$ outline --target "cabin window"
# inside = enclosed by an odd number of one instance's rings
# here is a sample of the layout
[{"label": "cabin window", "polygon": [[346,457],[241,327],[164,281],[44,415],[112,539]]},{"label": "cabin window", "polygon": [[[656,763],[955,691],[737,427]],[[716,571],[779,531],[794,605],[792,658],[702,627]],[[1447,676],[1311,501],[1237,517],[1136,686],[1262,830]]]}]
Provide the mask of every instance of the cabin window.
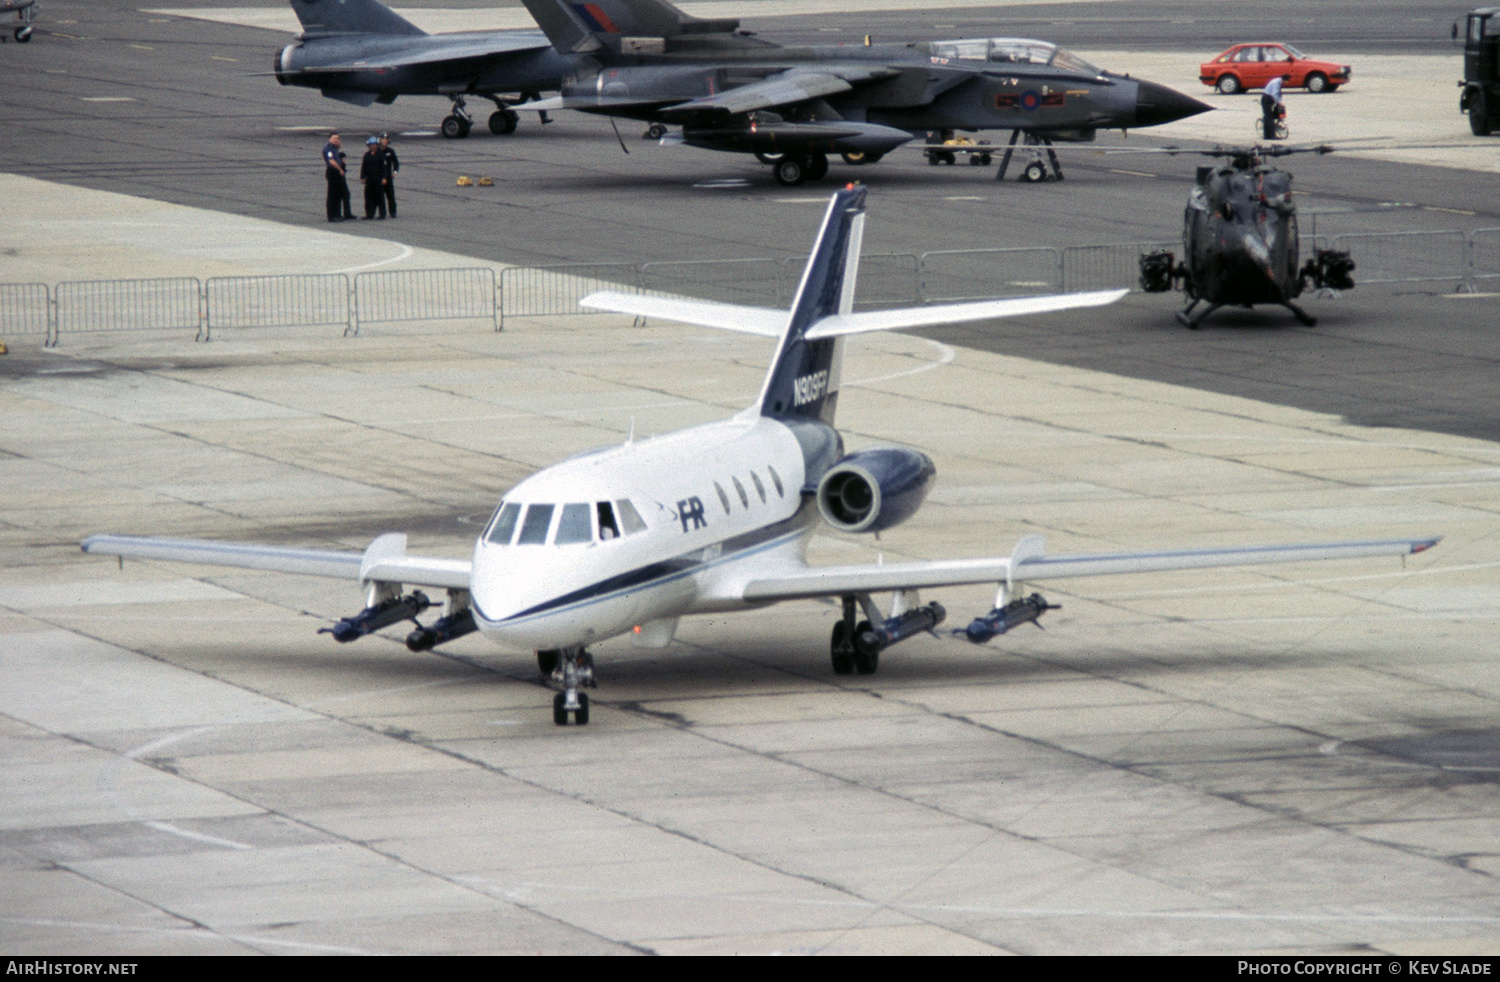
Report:
[{"label": "cabin window", "polygon": [[585,543],[593,541],[591,513],[592,509],[588,503],[567,503],[563,507],[555,538],[555,544],[559,545]]},{"label": "cabin window", "polygon": [[544,544],[555,507],[551,504],[531,504],[527,509],[522,522],[517,544]]},{"label": "cabin window", "polygon": [[485,535],[485,540],[491,544],[502,545],[508,545],[512,539],[521,508],[517,503],[502,503]]},{"label": "cabin window", "polygon": [[615,503],[626,534],[633,534],[647,530],[647,525],[628,499],[618,499]]},{"label": "cabin window", "polygon": [[749,506],[749,501],[747,493],[745,489],[738,478],[732,477],[731,479],[733,483],[743,507],[748,510]]},{"label": "cabin window", "polygon": [[755,488],[762,503],[766,503],[767,497],[765,489],[763,484],[758,476],[755,472],[751,471],[750,477]]},{"label": "cabin window", "polygon": [[714,486],[720,501],[727,516],[731,513],[731,508],[730,501],[724,489],[718,482],[714,482]]},{"label": "cabin window", "polygon": [[597,502],[597,513],[599,532],[599,538],[603,541],[611,540],[620,537],[621,533],[614,517],[614,511],[609,501]]},{"label": "cabin window", "polygon": [[780,476],[772,466],[768,465],[768,471],[771,477],[779,498],[785,498],[784,487]]}]

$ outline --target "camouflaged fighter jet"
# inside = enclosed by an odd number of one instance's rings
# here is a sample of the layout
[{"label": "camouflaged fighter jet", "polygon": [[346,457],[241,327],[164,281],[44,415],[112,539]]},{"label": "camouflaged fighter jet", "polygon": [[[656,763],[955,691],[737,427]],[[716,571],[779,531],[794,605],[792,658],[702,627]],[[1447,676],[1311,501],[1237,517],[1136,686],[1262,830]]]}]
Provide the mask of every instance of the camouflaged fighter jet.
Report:
[{"label": "camouflaged fighter jet", "polygon": [[[0,0],[0,15],[15,12],[20,23],[12,32],[13,36],[18,43],[28,43],[34,33],[33,24],[35,13],[38,8],[36,0]],[[4,34],[0,34],[2,40]]]},{"label": "camouflaged fighter jet", "polygon": [[1097,129],[1125,129],[1164,124],[1212,108],[1165,86],[1103,71],[1049,42],[1004,38],[895,44],[779,46],[739,30],[738,20],[693,18],[663,0],[522,0],[558,51],[591,56],[590,65],[565,78],[558,97],[529,104],[524,109],[571,109],[650,122],[646,136],[716,150],[751,153],[774,165],[777,181],[788,186],[823,177],[829,153],[840,153],[848,163],[870,163],[924,131],[1012,130],[1041,141],[1091,141]]},{"label": "camouflaged fighter jet", "polygon": [[469,32],[429,35],[375,0],[289,0],[303,27],[303,33],[275,56],[273,73],[281,84],[318,88],[324,96],[357,105],[390,104],[400,95],[442,95],[451,99],[454,111],[441,122],[443,135],[452,138],[466,137],[474,123],[465,106],[465,96],[474,94],[493,101],[497,107],[488,120],[490,130],[500,136],[514,132],[519,118],[510,106],[558,89],[565,74],[581,70],[587,58],[557,52],[542,32],[536,30]]}]

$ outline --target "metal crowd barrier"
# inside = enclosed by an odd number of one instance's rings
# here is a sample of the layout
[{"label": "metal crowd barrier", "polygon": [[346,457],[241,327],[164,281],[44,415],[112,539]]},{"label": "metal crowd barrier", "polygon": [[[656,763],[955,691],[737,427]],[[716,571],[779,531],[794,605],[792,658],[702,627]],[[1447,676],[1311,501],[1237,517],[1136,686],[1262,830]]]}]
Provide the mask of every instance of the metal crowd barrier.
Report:
[{"label": "metal crowd barrier", "polygon": [[491,323],[496,331],[502,330],[494,271],[487,267],[362,272],[355,277],[356,312],[345,334],[357,335],[362,324],[399,321],[483,319]]},{"label": "metal crowd barrier", "polygon": [[1344,234],[1333,238],[1333,249],[1349,251],[1356,264],[1354,276],[1356,284],[1450,281],[1467,282],[1470,276],[1470,254],[1469,239],[1459,231],[1414,232]]},{"label": "metal crowd barrier", "polygon": [[339,325],[347,329],[350,323],[350,282],[345,274],[297,275],[210,278],[205,284],[205,321],[201,339],[209,340],[214,329]]},{"label": "metal crowd barrier", "polygon": [[194,277],[159,279],[63,282],[56,287],[53,332],[54,345],[62,333],[170,329],[191,329],[200,333],[203,329],[203,305],[201,283]]},{"label": "metal crowd barrier", "polygon": [[571,264],[542,267],[511,267],[501,270],[498,324],[502,328],[506,317],[553,316],[599,313],[579,306],[578,301],[587,294],[601,290],[613,290],[631,293],[639,293],[639,271],[634,263],[611,263]]},{"label": "metal crowd barrier", "polygon": [[957,302],[1003,296],[1059,292],[1062,275],[1060,252],[1053,247],[1033,248],[1002,248],[967,250],[942,250],[923,253],[920,259],[919,297],[926,302]]},{"label": "metal crowd barrier", "polygon": [[[785,307],[797,287],[803,263],[801,257],[782,261],[769,258],[645,263],[589,263],[502,269],[498,280],[490,267],[360,273],[351,281],[344,274],[158,279],[63,282],[52,289],[37,283],[0,283],[0,336],[42,336],[44,345],[55,346],[63,333],[189,329],[206,341],[215,330],[275,327],[342,325],[345,335],[357,335],[363,323],[484,319],[500,331],[506,317],[590,314],[577,304],[588,293],[603,289],[692,297],[758,306]],[[931,251],[921,254],[866,255],[861,264],[856,303],[863,307],[1137,286],[1139,255],[1156,249],[1181,250],[1179,241],[1074,246]],[[1480,281],[1500,279],[1500,227],[1470,231],[1433,231],[1302,236],[1304,255],[1329,246],[1352,253],[1357,283],[1451,282],[1472,291]]]},{"label": "metal crowd barrier", "polygon": [[45,284],[33,283],[0,283],[0,338],[33,335],[39,334],[43,336],[43,347],[50,346],[54,343],[52,322],[50,289]]},{"label": "metal crowd barrier", "polygon": [[782,273],[782,264],[772,259],[728,259],[654,262],[642,264],[639,268],[638,284],[642,292],[654,295],[683,296],[725,303],[759,306],[786,305],[781,298],[786,295]]}]

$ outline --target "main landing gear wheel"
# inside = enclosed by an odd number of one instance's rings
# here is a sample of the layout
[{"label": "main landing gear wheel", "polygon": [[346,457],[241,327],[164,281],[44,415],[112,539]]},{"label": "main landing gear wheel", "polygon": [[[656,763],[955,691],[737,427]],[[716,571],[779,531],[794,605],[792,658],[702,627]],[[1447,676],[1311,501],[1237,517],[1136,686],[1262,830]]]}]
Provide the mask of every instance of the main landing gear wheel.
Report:
[{"label": "main landing gear wheel", "polygon": [[519,118],[515,112],[508,110],[498,110],[489,116],[488,125],[491,132],[496,135],[509,135],[516,130]]},{"label": "main landing gear wheel", "polygon": [[587,725],[589,718],[589,701],[586,693],[579,692],[576,696],[578,705],[576,709],[569,710],[566,705],[566,697],[564,693],[557,693],[554,698],[554,723],[559,726],[568,726],[568,714],[572,712],[574,724],[580,726]]},{"label": "main landing gear wheel", "polygon": [[659,140],[667,134],[668,130],[666,126],[660,123],[651,123],[643,135],[643,139],[652,140]]},{"label": "main landing gear wheel", "polygon": [[19,43],[26,43],[30,41],[33,33],[33,28],[29,27],[23,27],[15,30],[14,35],[15,40]]},{"label": "main landing gear wheel", "polygon": [[773,171],[776,181],[783,186],[800,186],[807,178],[807,165],[803,160],[793,157],[783,157],[774,164]]},{"label": "main landing gear wheel", "polygon": [[850,640],[848,626],[845,621],[841,620],[834,624],[831,639],[831,660],[834,673],[838,675],[847,675],[852,673],[854,669],[854,647]]},{"label": "main landing gear wheel", "polygon": [[470,131],[471,123],[456,115],[449,115],[443,119],[441,126],[442,135],[446,138],[455,139],[467,137]]},{"label": "main landing gear wheel", "polygon": [[879,648],[869,621],[862,621],[857,625],[853,641],[853,665],[856,672],[863,675],[873,674],[878,670]]},{"label": "main landing gear wheel", "polygon": [[1028,163],[1022,174],[1022,180],[1027,182],[1038,183],[1047,180],[1047,170],[1044,164],[1040,161],[1034,161]]},{"label": "main landing gear wheel", "polygon": [[827,175],[829,164],[826,156],[822,154],[814,154],[806,158],[806,176],[807,180],[815,181],[820,180]]},{"label": "main landing gear wheel", "polygon": [[1241,91],[1241,84],[1237,77],[1230,75],[1225,75],[1220,77],[1216,85],[1216,90],[1222,94],[1229,95],[1236,94]]}]

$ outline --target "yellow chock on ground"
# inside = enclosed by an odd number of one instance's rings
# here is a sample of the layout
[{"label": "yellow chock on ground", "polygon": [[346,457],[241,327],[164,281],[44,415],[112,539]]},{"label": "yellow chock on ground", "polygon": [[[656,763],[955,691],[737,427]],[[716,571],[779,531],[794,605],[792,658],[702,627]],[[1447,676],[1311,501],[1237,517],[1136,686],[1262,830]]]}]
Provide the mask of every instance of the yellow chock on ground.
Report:
[{"label": "yellow chock on ground", "polygon": [[473,185],[472,180],[467,176],[459,176],[455,184],[460,187],[468,187]]},{"label": "yellow chock on ground", "polygon": [[491,177],[486,176],[479,178],[478,186],[487,187],[492,187],[494,183]]},{"label": "yellow chock on ground", "polygon": [[0,340],[0,355],[4,355],[8,353],[8,349],[4,342]]}]

